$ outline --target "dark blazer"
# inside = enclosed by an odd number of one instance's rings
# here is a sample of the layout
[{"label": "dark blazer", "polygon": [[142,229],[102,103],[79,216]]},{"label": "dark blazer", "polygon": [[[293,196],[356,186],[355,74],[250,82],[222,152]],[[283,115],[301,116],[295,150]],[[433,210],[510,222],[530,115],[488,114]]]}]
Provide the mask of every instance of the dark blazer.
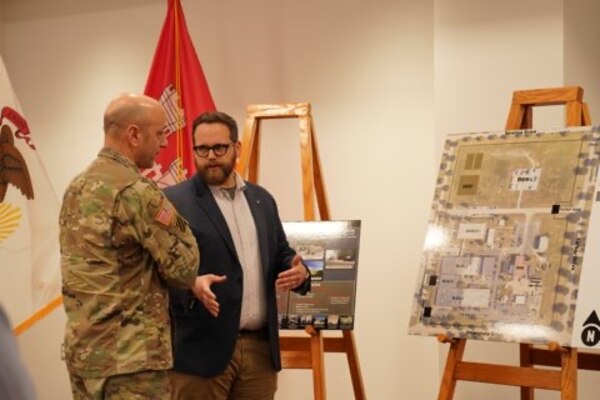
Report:
[{"label": "dark blazer", "polygon": [[[243,285],[242,270],[227,224],[209,188],[196,175],[186,181],[166,189],[165,193],[181,215],[188,221],[200,249],[199,275],[207,274],[226,275],[227,279],[224,283],[214,284],[211,289],[215,294],[220,305],[219,317],[213,318],[189,290],[171,290],[171,307],[174,326],[174,369],[180,372],[208,377],[216,376],[226,368],[232,356],[239,328]],[[275,289],[274,284],[278,274],[289,268],[295,252],[288,244],[273,197],[264,188],[247,182],[244,192],[256,225],[261,260],[265,279],[268,326],[268,335],[274,369],[281,370]],[[310,289],[310,279],[294,291],[305,293]]]}]

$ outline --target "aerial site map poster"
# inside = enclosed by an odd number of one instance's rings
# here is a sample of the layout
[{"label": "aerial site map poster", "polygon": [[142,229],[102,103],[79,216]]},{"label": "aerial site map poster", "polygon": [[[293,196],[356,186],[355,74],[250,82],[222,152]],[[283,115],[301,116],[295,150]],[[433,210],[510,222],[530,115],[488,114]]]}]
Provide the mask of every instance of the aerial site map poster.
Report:
[{"label": "aerial site map poster", "polygon": [[482,133],[449,135],[444,146],[421,263],[408,333],[422,335],[445,334],[450,337],[459,338],[536,343],[556,342],[565,346],[594,347],[600,340],[600,321],[594,308],[600,306],[595,294],[600,277],[600,214],[597,184],[600,149],[600,129],[594,126],[559,130]]},{"label": "aerial site map poster", "polygon": [[287,222],[283,224],[289,244],[300,254],[311,275],[311,291],[304,296],[289,291],[277,293],[279,329],[303,329],[308,325],[313,325],[316,329],[351,330],[354,326],[354,315],[360,232],[361,221],[353,220],[351,221],[321,221]]}]

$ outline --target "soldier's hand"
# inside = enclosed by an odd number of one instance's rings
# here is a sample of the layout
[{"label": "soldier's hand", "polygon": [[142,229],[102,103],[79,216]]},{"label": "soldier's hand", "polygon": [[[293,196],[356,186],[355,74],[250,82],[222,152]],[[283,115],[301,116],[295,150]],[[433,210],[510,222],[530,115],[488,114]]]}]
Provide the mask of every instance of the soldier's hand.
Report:
[{"label": "soldier's hand", "polygon": [[295,288],[299,286],[308,278],[308,274],[306,269],[301,262],[301,257],[297,254],[293,259],[290,269],[280,273],[275,283],[277,289],[282,290],[290,290]]},{"label": "soldier's hand", "polygon": [[225,282],[227,278],[226,276],[220,276],[213,274],[207,274],[196,277],[195,286],[191,289],[195,295],[202,303],[209,313],[214,317],[218,316],[220,308],[216,295],[212,292],[211,288],[212,284]]}]

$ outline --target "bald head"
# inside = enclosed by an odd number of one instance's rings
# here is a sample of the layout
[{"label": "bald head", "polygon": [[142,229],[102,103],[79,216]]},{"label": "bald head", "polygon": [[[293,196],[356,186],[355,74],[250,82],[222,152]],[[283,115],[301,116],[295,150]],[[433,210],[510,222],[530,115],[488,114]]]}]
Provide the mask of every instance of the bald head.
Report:
[{"label": "bald head", "polygon": [[107,107],[104,116],[104,131],[106,134],[113,133],[120,131],[131,124],[140,124],[145,122],[149,117],[151,113],[160,110],[162,113],[162,107],[158,101],[148,96],[130,93],[123,93],[112,100]]},{"label": "bald head", "polygon": [[141,168],[151,168],[161,147],[166,147],[166,114],[159,102],[148,96],[129,93],[125,93],[118,96],[110,102],[106,109],[104,116],[105,148],[110,148],[119,152],[132,160]]}]

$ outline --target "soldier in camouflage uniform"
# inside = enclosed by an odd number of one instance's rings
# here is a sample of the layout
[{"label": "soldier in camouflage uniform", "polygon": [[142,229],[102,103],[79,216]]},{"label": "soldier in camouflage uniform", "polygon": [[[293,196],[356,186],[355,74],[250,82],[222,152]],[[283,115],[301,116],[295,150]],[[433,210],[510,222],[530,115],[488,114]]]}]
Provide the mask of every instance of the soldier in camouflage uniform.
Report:
[{"label": "soldier in camouflage uniform", "polygon": [[141,175],[138,169],[151,167],[161,147],[166,147],[165,112],[157,101],[146,96],[123,94],[109,104],[104,117],[105,145],[91,165],[71,182],[64,195],[60,218],[60,238],[64,304],[67,315],[65,355],[75,399],[169,399],[170,391],[166,370],[172,368],[171,327],[168,309],[168,292],[165,285],[181,288],[194,288],[200,254],[196,242],[188,226],[155,184]]}]

